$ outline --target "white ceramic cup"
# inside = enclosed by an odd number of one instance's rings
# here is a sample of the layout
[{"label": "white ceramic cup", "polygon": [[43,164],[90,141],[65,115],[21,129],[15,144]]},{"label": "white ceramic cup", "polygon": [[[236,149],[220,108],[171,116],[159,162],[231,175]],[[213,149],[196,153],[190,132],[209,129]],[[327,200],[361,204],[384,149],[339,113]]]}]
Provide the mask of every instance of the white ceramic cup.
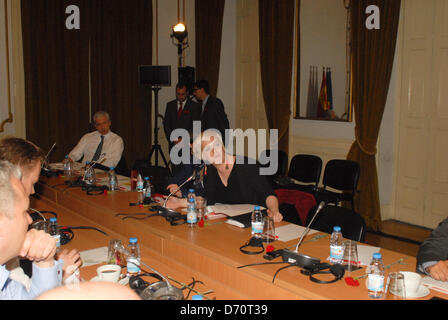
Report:
[{"label": "white ceramic cup", "polygon": [[97,268],[98,279],[101,281],[114,282],[118,282],[121,272],[121,266],[117,265],[113,265],[109,264],[110,265],[104,265],[100,267]]},{"label": "white ceramic cup", "polygon": [[418,291],[420,287],[422,279],[420,275],[418,273],[412,272],[405,272],[401,271],[401,272],[404,276],[405,288],[406,292],[406,296],[410,296],[415,295]]}]

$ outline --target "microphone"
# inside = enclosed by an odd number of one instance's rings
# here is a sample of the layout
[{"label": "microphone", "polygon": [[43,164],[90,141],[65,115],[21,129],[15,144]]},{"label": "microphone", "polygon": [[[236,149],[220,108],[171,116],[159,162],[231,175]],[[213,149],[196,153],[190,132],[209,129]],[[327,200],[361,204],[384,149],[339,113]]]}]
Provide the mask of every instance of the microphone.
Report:
[{"label": "microphone", "polygon": [[199,166],[198,170],[194,170],[192,175],[184,181],[181,185],[168,195],[164,202],[163,207],[166,208],[166,204],[170,197],[181,189],[185,184],[194,179],[195,179],[200,176],[200,173],[205,166],[205,163],[201,163],[200,168]]},{"label": "microphone", "polygon": [[307,268],[312,268],[316,264],[320,263],[320,259],[308,256],[304,254],[298,253],[298,249],[304,238],[307,235],[314,220],[321,210],[325,207],[326,203],[322,201],[317,208],[315,213],[313,217],[302,234],[298,242],[294,251],[286,249],[283,250],[282,255],[283,261],[300,267]]},{"label": "microphone", "polygon": [[48,161],[49,156],[53,150],[56,145],[56,142],[54,142],[54,143],[46,155],[42,164],[42,168],[46,168],[46,165]]},{"label": "microphone", "polygon": [[85,171],[83,176],[82,181],[85,182],[85,177],[87,173],[90,169],[94,167],[94,165],[101,161],[101,162],[106,159],[104,158],[106,154],[107,153],[102,153],[98,159],[92,163],[91,163],[89,167],[86,166]]},{"label": "microphone", "polygon": [[138,260],[137,258],[131,256],[130,252],[122,245],[124,244],[118,243],[116,242],[114,245],[114,249],[119,252],[123,254],[126,258],[127,261],[132,263],[136,265],[136,266],[140,266],[140,264],[144,265],[147,268],[161,277],[166,283],[168,288],[168,292],[173,290],[173,288],[167,278],[157,271],[143,262]]}]

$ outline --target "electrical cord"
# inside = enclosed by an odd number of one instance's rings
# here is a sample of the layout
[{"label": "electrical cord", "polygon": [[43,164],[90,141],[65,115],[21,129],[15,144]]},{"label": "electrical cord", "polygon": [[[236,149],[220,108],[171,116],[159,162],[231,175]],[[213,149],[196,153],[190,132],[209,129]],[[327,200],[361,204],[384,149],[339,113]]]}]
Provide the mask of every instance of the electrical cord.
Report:
[{"label": "electrical cord", "polygon": [[289,265],[282,267],[275,272],[277,273],[275,273],[273,278],[272,283],[274,283],[276,277],[279,272],[287,268],[292,267],[298,267],[298,266],[293,264],[289,264]]},{"label": "electrical cord", "polygon": [[237,267],[238,269],[252,266],[264,265],[275,264],[282,264],[287,263],[289,262],[285,262],[281,261],[283,262],[265,262],[250,264]]}]

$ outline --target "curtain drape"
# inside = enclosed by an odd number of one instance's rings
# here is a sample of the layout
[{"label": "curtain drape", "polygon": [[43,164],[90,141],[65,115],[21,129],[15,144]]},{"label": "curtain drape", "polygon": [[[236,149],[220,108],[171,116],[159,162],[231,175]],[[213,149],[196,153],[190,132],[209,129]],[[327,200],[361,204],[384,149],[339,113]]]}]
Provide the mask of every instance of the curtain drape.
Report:
[{"label": "curtain drape", "polygon": [[25,91],[26,135],[28,139],[48,151],[56,140],[57,145],[51,157],[52,161],[61,161],[87,130],[89,125],[88,54],[87,29],[83,27],[79,30],[66,30],[65,25],[65,9],[69,4],[78,5],[81,12],[85,12],[87,2],[79,0],[73,1],[49,0],[22,0],[21,5],[25,79]]},{"label": "curtain drape", "polygon": [[[395,52],[400,10],[400,0],[357,0],[351,2],[351,15],[352,25],[351,29],[352,45],[352,81],[353,85],[352,92],[352,100],[355,116],[355,135],[356,139],[347,155],[347,159],[356,161],[360,164],[361,170],[358,188],[359,192],[355,198],[355,210],[363,216],[369,229],[377,230],[381,229],[381,219],[376,162],[376,144],[388,93]],[[379,8],[380,18],[380,29],[369,30],[366,26],[366,8],[370,5],[375,5]]]},{"label": "curtain drape", "polygon": [[204,79],[209,82],[210,90],[211,95],[216,96],[218,87],[221,47],[222,35],[223,19],[225,0],[195,0],[195,32],[196,42],[195,46],[196,54],[196,80]]},{"label": "curtain drape", "polygon": [[152,143],[152,130],[151,115],[152,109],[151,102],[152,90],[150,86],[140,86],[138,82],[138,65],[152,65],[152,1],[144,0],[132,0],[132,4],[125,0],[91,1],[89,13],[91,51],[92,103],[92,114],[99,110],[104,110],[111,114],[112,122],[112,130],[123,138],[125,145],[124,153],[128,166],[131,167],[136,160],[148,159]]},{"label": "curtain drape", "polygon": [[[110,113],[112,120],[112,130],[123,138],[125,146],[124,154],[129,168],[136,159],[148,159],[151,143],[151,87],[140,87],[138,80],[138,65],[152,65],[152,1],[144,0],[133,0],[131,5],[126,0],[22,0],[22,18],[24,53],[27,138],[47,151],[56,140],[57,146],[52,157],[52,161],[60,161],[76,144],[82,136],[90,130],[91,115],[98,110],[105,110]],[[65,26],[65,8],[70,5],[77,5],[80,10],[80,30],[67,30]]]},{"label": "curtain drape", "polygon": [[261,70],[261,75],[263,94],[269,129],[278,129],[278,134],[279,140],[278,149],[288,153],[289,131],[289,125],[291,110],[291,86],[293,66],[294,16],[295,0],[289,0],[273,1],[271,0],[259,0],[259,35]]}]

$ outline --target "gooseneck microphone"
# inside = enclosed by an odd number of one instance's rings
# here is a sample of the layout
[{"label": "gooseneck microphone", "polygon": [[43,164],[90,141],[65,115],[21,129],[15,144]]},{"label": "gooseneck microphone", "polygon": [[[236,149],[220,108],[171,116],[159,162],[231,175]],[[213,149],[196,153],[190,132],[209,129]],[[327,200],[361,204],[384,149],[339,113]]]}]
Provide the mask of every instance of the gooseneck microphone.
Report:
[{"label": "gooseneck microphone", "polygon": [[194,179],[195,179],[200,176],[200,172],[202,171],[205,166],[205,163],[202,163],[197,169],[193,171],[193,174],[184,181],[181,185],[168,195],[164,202],[163,207],[166,208],[166,204],[170,197],[181,189],[185,184]]},{"label": "gooseneck microphone", "polygon": [[140,263],[150,270],[158,275],[166,282],[168,288],[168,292],[173,290],[173,288],[171,284],[168,280],[167,278],[157,271],[143,262],[136,258],[131,256],[130,252],[120,243],[115,243],[114,246],[115,250],[121,253],[126,257],[127,261],[132,263],[139,267]]},{"label": "gooseneck microphone", "polygon": [[295,249],[295,252],[298,252],[298,249],[303,239],[308,233],[313,222],[315,218],[318,214],[324,207],[325,206],[325,202],[323,200],[319,205],[314,215],[308,225],[304,232],[303,232],[301,237],[298,242]]},{"label": "gooseneck microphone", "polygon": [[307,235],[314,220],[321,210],[325,207],[326,203],[322,201],[317,208],[315,213],[313,217],[302,234],[298,242],[294,251],[286,249],[282,250],[282,255],[283,261],[300,267],[307,268],[311,268],[316,264],[320,263],[320,259],[308,256],[304,254],[298,252],[298,249],[304,238]]}]

